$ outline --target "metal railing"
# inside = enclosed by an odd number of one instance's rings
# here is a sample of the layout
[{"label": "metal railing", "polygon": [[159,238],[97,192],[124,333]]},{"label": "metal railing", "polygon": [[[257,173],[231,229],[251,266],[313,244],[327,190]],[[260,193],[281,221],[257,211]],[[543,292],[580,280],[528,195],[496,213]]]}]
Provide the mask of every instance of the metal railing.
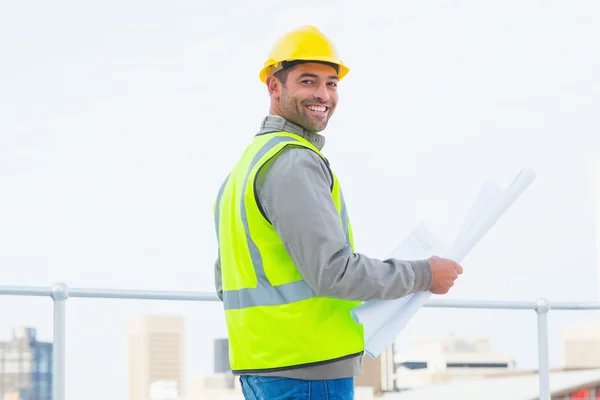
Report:
[{"label": "metal railing", "polygon": [[[152,300],[195,301],[220,301],[214,293],[171,291],[150,291],[128,290],[93,289],[70,288],[63,283],[57,283],[49,287],[0,286],[0,295],[51,297],[54,303],[53,336],[53,372],[52,376],[53,400],[66,400],[65,389],[66,379],[65,372],[66,328],[66,302],[68,298],[122,299]],[[477,309],[528,310],[533,310],[537,313],[539,380],[540,400],[551,400],[550,393],[548,347],[548,332],[547,315],[550,310],[600,310],[600,302],[558,302],[550,303],[545,299],[541,298],[534,301],[485,301],[463,300],[431,300],[424,305],[425,307],[444,308]]]}]

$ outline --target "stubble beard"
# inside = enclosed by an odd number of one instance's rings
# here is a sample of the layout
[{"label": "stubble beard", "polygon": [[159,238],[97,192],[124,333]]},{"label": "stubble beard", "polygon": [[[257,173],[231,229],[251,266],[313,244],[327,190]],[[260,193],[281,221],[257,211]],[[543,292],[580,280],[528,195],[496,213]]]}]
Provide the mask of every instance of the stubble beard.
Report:
[{"label": "stubble beard", "polygon": [[308,131],[313,133],[317,133],[325,129],[331,116],[331,108],[328,112],[326,120],[322,122],[315,122],[311,119],[302,103],[284,94],[281,97],[281,109],[285,117],[292,122],[302,127]]}]

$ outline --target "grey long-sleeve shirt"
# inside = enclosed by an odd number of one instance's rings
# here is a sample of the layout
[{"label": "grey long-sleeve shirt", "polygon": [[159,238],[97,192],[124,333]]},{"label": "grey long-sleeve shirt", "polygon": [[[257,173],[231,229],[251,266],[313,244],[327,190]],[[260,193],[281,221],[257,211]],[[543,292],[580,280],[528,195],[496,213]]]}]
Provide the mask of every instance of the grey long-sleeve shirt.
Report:
[{"label": "grey long-sleeve shirt", "polygon": [[[380,260],[358,253],[351,252],[348,248],[344,231],[331,196],[332,178],[327,166],[317,154],[305,148],[290,147],[281,152],[262,169],[257,181],[258,200],[267,217],[280,237],[303,278],[318,296],[364,301],[401,298],[409,294],[430,289],[432,274],[427,260],[403,261],[394,259]],[[362,374],[362,356],[330,363],[264,374],[303,379],[334,379]],[[322,135],[311,133],[279,117],[268,116],[263,123],[261,132],[286,131],[300,135],[322,150],[325,139]],[[219,258],[215,264],[215,284],[218,295],[222,300],[222,290]]]}]

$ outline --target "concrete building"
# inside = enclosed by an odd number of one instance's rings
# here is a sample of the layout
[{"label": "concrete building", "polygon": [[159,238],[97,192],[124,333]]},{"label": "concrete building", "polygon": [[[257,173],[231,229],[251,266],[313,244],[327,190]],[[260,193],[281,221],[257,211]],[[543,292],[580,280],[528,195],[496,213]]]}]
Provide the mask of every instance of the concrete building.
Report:
[{"label": "concrete building", "polygon": [[214,340],[214,372],[218,374],[227,372],[231,370],[229,358],[229,343],[228,338],[220,338]]},{"label": "concrete building", "polygon": [[[536,400],[540,398],[539,378],[537,371],[528,371],[507,375],[498,375],[494,377],[468,378],[458,378],[448,382],[439,383],[398,393],[386,393],[381,400],[414,400],[433,399],[456,400]],[[595,400],[599,398],[600,392],[600,369],[571,371],[559,370],[551,371],[549,380],[551,400]]]},{"label": "concrete building", "polygon": [[386,348],[383,353],[374,359],[367,355],[363,356],[363,374],[355,378],[355,388],[359,388],[364,391],[367,388],[372,391],[374,395],[379,396],[381,393],[395,390],[395,380],[394,345]]},{"label": "concrete building", "polygon": [[374,359],[368,356],[363,356],[363,374],[355,378],[355,387],[363,387],[372,389],[373,393],[380,394],[383,390],[382,368],[382,364],[383,364],[381,355]]},{"label": "concrete building", "polygon": [[507,355],[494,353],[488,339],[483,338],[473,339],[460,338],[453,335],[446,335],[437,337],[425,338],[415,341],[406,355],[396,355],[396,389],[404,390],[427,386],[436,383],[449,381],[456,378],[465,377],[480,377],[492,374],[504,374],[515,369],[515,361]]},{"label": "concrete building", "polygon": [[186,400],[219,399],[219,400],[236,399],[243,399],[243,397],[238,377],[234,377],[229,371],[224,373],[217,373],[209,376],[205,376],[190,380],[187,392]]},{"label": "concrete building", "polygon": [[591,323],[587,324],[578,324],[565,326],[562,330],[563,354],[563,366],[568,369],[583,369],[600,368],[600,323]]},{"label": "concrete building", "polygon": [[[214,341],[215,349],[215,374],[190,380],[187,390],[186,400],[216,399],[223,400],[243,399],[239,377],[232,375],[227,355],[227,369],[223,366],[225,347],[228,355],[228,347],[224,346],[224,342],[228,344],[227,339],[218,339]],[[363,360],[363,374],[355,379],[355,400],[373,400],[379,397],[386,390],[393,390],[394,375],[393,370],[393,348],[388,348],[383,354],[375,359],[365,356]],[[217,358],[222,358],[218,362]]]},{"label": "concrete building", "polygon": [[11,340],[0,343],[0,399],[21,400],[51,400],[52,396],[52,343],[37,341],[37,329],[24,327],[13,329]]},{"label": "concrete building", "polygon": [[129,400],[180,400],[184,398],[184,346],[185,342],[184,319],[179,317],[169,316],[142,316],[131,321],[128,334],[129,348]]}]

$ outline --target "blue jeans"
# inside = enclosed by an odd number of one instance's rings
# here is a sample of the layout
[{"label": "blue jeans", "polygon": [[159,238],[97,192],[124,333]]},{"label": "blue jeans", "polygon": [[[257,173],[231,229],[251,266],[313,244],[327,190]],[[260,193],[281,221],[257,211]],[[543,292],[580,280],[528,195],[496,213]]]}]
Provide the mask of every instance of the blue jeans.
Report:
[{"label": "blue jeans", "polygon": [[302,380],[276,377],[254,376],[241,376],[240,379],[243,395],[246,400],[354,400],[354,378],[348,378],[328,380]]}]

